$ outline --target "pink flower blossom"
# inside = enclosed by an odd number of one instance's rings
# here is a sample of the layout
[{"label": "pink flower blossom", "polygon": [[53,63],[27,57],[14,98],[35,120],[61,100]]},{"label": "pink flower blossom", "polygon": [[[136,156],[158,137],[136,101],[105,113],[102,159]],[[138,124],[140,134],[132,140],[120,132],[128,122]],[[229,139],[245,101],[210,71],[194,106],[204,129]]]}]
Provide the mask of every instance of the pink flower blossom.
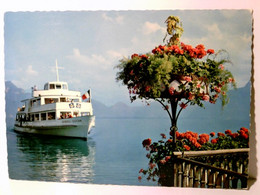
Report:
[{"label": "pink flower blossom", "polygon": [[173,87],[172,86],[169,90],[170,95],[173,95],[174,94],[175,88]]},{"label": "pink flower blossom", "polygon": [[219,67],[221,70],[224,70],[224,68],[223,64],[220,64]]},{"label": "pink flower blossom", "polygon": [[203,95],[202,99],[205,101],[209,101],[209,95]]},{"label": "pink flower blossom", "polygon": [[218,93],[222,92],[221,91],[221,88],[219,87],[214,87],[214,90]]},{"label": "pink flower blossom", "polygon": [[183,79],[188,82],[191,82],[192,80],[193,79],[189,76],[184,76],[184,78]]}]

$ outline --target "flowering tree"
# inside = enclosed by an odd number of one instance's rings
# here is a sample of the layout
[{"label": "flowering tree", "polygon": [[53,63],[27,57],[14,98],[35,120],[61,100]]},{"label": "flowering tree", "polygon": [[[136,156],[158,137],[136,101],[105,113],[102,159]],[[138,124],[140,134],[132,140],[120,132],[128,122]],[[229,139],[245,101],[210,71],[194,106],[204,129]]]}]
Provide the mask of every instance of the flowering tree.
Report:
[{"label": "flowering tree", "polygon": [[230,63],[227,59],[223,58],[224,51],[220,51],[216,52],[212,49],[205,49],[204,45],[200,44],[195,47],[180,42],[180,38],[183,32],[183,29],[179,18],[174,16],[169,16],[166,21],[167,25],[167,32],[164,42],[169,35],[170,37],[165,45],[160,45],[154,48],[151,52],[144,54],[134,54],[129,58],[120,59],[120,64],[115,67],[119,69],[116,79],[126,85],[129,90],[129,94],[131,102],[135,101],[137,98],[148,100],[152,99],[159,102],[167,112],[171,120],[171,127],[173,142],[176,142],[177,121],[181,111],[189,105],[196,105],[203,107],[203,102],[208,101],[214,104],[220,98],[223,106],[228,102],[227,92],[230,84],[235,88],[235,82],[231,72],[226,69],[225,65]]}]

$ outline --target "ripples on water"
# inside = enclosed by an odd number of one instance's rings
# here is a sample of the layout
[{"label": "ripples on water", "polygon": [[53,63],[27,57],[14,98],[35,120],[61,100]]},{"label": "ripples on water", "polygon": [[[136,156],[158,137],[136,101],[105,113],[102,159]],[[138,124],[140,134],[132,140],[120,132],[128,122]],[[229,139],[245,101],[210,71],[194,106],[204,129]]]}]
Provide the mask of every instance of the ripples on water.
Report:
[{"label": "ripples on water", "polygon": [[8,158],[9,174],[11,179],[35,180],[42,181],[59,181],[92,183],[93,179],[93,168],[95,152],[95,143],[91,139],[87,142],[79,139],[55,138],[51,138],[49,137],[20,134],[11,131],[7,133],[8,139]]}]

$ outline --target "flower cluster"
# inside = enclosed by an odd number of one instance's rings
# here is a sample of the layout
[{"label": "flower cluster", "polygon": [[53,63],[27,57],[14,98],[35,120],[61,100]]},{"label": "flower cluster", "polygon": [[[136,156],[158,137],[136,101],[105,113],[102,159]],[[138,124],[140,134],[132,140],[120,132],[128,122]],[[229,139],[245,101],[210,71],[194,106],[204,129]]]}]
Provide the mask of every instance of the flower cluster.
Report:
[{"label": "flower cluster", "polygon": [[[206,133],[199,134],[191,131],[188,131],[181,133],[177,131],[176,134],[176,139],[177,139],[176,143],[173,143],[172,136],[172,131],[170,132],[170,136],[169,140],[165,134],[161,134],[163,140],[160,140],[157,142],[152,143],[152,140],[149,138],[144,140],[142,144],[146,149],[146,150],[150,152],[146,155],[149,160],[149,167],[147,171],[142,169],[138,172],[145,175],[148,174],[147,179],[151,179],[155,180],[155,176],[158,176],[159,166],[165,164],[169,162],[173,162],[174,159],[173,150],[178,151],[187,151],[210,150],[226,149],[243,148],[249,148],[248,140],[249,142],[249,131],[246,127],[241,127],[237,132],[233,132],[229,129],[226,130],[225,133],[219,132],[218,133],[212,132],[208,134]],[[141,176],[138,178],[141,179]]]},{"label": "flower cluster", "polygon": [[138,98],[153,99],[157,98],[168,99],[172,98],[185,99],[193,105],[203,106],[202,101],[207,101],[211,103],[215,103],[219,97],[225,105],[228,99],[226,93],[230,85],[235,87],[235,81],[231,73],[226,68],[223,64],[229,62],[225,59],[218,61],[215,60],[216,55],[214,49],[208,49],[206,50],[204,45],[200,44],[195,47],[181,43],[181,45],[160,45],[154,48],[150,53],[142,54],[132,54],[130,59],[125,58],[120,61],[121,63],[116,67],[120,70],[117,74],[117,81],[121,80],[128,88],[131,102]]},{"label": "flower cluster", "polygon": [[[175,55],[173,54],[179,55],[183,55],[187,54],[188,55],[192,58],[196,59],[196,58],[200,59],[207,55],[208,54],[213,54],[215,53],[214,49],[211,49],[205,50],[205,46],[201,44],[197,45],[194,49],[191,45],[187,45],[183,43],[181,43],[181,47],[177,46],[179,45],[164,46],[160,45],[154,48],[152,51],[153,54],[158,54],[162,55],[165,54],[169,55],[170,54]],[[133,55],[132,56],[133,58]]]}]

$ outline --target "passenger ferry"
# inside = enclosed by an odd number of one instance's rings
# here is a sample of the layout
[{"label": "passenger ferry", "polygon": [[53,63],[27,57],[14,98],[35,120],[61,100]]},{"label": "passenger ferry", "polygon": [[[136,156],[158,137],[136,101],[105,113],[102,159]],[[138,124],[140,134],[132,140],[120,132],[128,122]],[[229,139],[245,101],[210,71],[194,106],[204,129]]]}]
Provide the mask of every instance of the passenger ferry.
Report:
[{"label": "passenger ferry", "polygon": [[88,135],[93,127],[95,126],[95,117],[93,114],[93,109],[91,101],[91,94],[90,90],[86,93],[81,96],[81,93],[77,91],[71,91],[69,90],[67,82],[60,82],[58,72],[57,61],[56,63],[57,81],[51,82],[47,82],[44,86],[44,90],[38,90],[34,87],[32,90],[32,97],[29,99],[22,100],[23,106],[18,108],[18,112],[17,112],[14,126],[14,130],[18,132],[22,132],[29,133],[46,135],[61,136],[87,139]]}]

